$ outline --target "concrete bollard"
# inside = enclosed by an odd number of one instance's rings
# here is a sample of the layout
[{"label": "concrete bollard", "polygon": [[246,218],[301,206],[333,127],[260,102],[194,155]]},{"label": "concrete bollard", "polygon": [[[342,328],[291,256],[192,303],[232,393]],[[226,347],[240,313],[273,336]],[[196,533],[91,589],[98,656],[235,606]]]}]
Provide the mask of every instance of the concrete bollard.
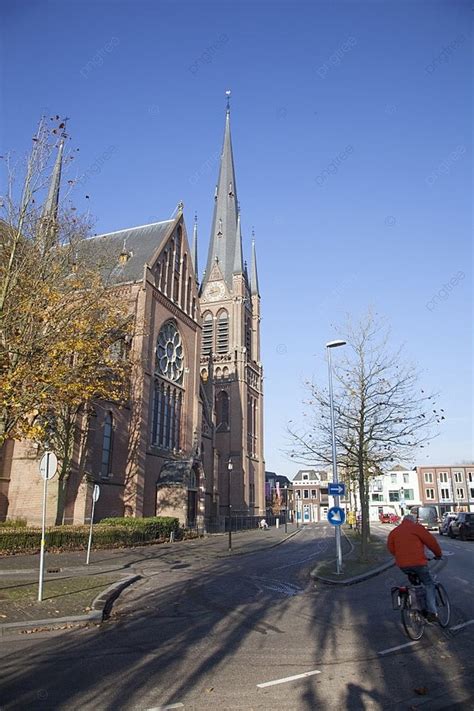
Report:
[{"label": "concrete bollard", "polygon": [[170,543],[174,543],[175,539],[175,533],[176,532],[172,531],[170,533]]},{"label": "concrete bollard", "polygon": [[275,519],[276,529],[280,528],[279,527],[279,518],[277,518]]}]

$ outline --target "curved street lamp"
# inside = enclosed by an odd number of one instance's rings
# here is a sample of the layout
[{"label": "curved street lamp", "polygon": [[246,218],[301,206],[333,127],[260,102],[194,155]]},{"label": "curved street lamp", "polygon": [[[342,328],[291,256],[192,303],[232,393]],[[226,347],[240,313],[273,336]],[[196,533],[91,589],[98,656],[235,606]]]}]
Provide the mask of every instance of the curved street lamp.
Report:
[{"label": "curved street lamp", "polygon": [[[338,484],[337,459],[335,425],[333,394],[332,372],[331,353],[330,349],[346,345],[346,341],[342,340],[336,340],[326,343],[328,359],[329,392],[330,404],[331,427],[332,439],[332,450],[333,472],[333,483]],[[341,529],[339,525],[335,525],[336,551],[336,574],[340,574],[342,569]],[[334,505],[339,508],[339,495],[334,496]]]}]

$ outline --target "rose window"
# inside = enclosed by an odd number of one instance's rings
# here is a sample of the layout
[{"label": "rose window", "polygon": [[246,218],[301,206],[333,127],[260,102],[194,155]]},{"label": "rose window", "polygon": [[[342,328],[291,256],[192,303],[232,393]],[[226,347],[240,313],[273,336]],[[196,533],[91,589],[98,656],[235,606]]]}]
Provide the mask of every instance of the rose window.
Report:
[{"label": "rose window", "polygon": [[158,336],[156,350],[156,369],[159,374],[168,379],[175,382],[181,382],[184,368],[184,355],[181,337],[176,327],[172,322],[167,322],[161,329]]}]

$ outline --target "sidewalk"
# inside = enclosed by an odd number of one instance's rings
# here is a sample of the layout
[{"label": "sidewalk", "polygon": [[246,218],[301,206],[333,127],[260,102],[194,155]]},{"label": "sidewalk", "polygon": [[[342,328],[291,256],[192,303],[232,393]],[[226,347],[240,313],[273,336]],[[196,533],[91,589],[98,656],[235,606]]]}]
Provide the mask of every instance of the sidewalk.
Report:
[{"label": "sidewalk", "polygon": [[[375,525],[371,530],[371,540],[369,556],[366,563],[359,563],[357,557],[357,545],[360,539],[352,530],[346,528],[342,529],[342,571],[336,575],[336,560],[330,561],[321,561],[312,571],[310,575],[313,579],[325,584],[340,586],[348,586],[364,581],[381,573],[395,565],[393,558],[386,549],[385,531],[378,530]],[[377,544],[373,540],[377,538]]]},{"label": "sidewalk", "polygon": [[285,527],[232,532],[232,549],[230,553],[228,533],[208,535],[202,538],[130,548],[91,550],[90,566],[85,564],[86,551],[45,554],[43,601],[38,603],[39,554],[0,557],[0,635],[34,628],[38,629],[102,621],[107,615],[113,601],[123,589],[140,579],[133,567],[147,561],[178,557],[183,548],[204,549],[210,559],[248,554],[271,548],[282,543],[298,533],[296,526],[289,524],[285,535]]}]

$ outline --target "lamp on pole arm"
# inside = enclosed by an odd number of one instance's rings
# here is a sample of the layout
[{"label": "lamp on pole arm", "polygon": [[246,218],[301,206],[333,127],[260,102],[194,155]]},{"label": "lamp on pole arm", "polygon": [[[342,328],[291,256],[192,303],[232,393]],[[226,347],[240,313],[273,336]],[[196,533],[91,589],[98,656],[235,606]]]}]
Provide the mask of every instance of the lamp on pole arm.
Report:
[{"label": "lamp on pole arm", "polygon": [[[346,345],[346,341],[342,340],[336,340],[326,343],[328,359],[329,396],[330,404],[331,429],[332,441],[333,483],[338,484],[337,459],[335,425],[332,374],[331,351],[334,348]],[[341,530],[339,525],[335,525],[336,551],[336,573],[340,575],[342,567]],[[335,506],[339,508],[339,495],[335,495],[334,500]]]},{"label": "lamp on pole arm", "polygon": [[232,515],[231,500],[231,476],[233,468],[233,464],[230,456],[227,464],[228,474],[228,502],[229,524],[229,541],[228,546],[229,552],[232,552],[232,520],[231,513]]}]

